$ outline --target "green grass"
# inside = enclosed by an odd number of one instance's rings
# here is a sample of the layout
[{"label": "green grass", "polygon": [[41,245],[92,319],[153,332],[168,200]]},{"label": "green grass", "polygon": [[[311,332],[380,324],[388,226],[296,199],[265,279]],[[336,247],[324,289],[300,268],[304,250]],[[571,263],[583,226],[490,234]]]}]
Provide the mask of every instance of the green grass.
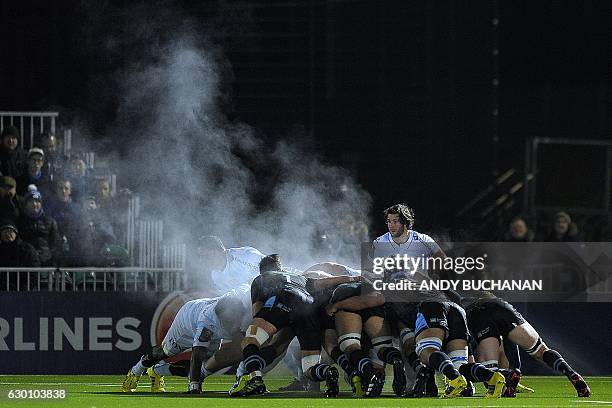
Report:
[{"label": "green grass", "polygon": [[[535,389],[536,394],[520,394],[515,398],[492,400],[483,398],[483,386],[477,385],[477,397],[447,400],[437,399],[409,399],[392,397],[388,383],[383,397],[374,399],[354,399],[345,387],[339,398],[333,399],[325,399],[316,394],[276,391],[279,387],[287,384],[291,380],[286,377],[266,378],[266,383],[270,392],[264,396],[251,397],[246,399],[229,399],[225,393],[233,381],[233,376],[212,376],[205,381],[205,393],[199,397],[183,394],[186,389],[186,379],[174,377],[166,379],[166,394],[153,394],[149,392],[148,377],[143,376],[137,393],[125,394],[120,391],[123,376],[70,376],[56,375],[32,376],[2,375],[0,379],[0,407],[61,407],[144,407],[148,408],[191,407],[280,407],[291,408],[314,407],[395,407],[428,406],[467,407],[483,406],[492,407],[520,407],[543,406],[551,407],[574,406],[612,406],[612,377],[593,377],[587,378],[593,394],[590,399],[578,399],[570,383],[563,377],[525,377],[522,383]],[[63,400],[9,400],[7,396],[9,390],[16,389],[42,390],[47,389],[62,389],[67,391],[67,398]]]}]

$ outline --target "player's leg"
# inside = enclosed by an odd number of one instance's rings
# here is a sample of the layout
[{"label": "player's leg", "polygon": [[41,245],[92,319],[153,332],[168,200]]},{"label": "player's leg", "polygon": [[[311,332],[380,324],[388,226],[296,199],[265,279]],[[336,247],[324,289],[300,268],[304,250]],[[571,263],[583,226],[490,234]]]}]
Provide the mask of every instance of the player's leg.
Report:
[{"label": "player's leg", "polygon": [[[237,382],[229,389],[229,396],[246,396],[265,392],[265,385],[263,381],[263,372],[267,364],[265,358],[262,354],[262,345],[267,341],[277,332],[278,328],[284,327],[289,322],[288,312],[273,307],[260,310],[251,323],[241,344],[242,354],[244,366],[246,373],[238,378]],[[274,321],[276,325],[269,321]]]},{"label": "player's leg", "polygon": [[547,347],[537,332],[527,321],[511,330],[508,335],[508,339],[522,348],[532,357],[546,364],[554,370],[564,375],[571,381],[575,388],[579,397],[590,397],[591,392],[589,387],[581,375],[572,368],[564,359],[560,353]]},{"label": "player's leg", "polygon": [[371,394],[379,389],[376,385],[380,382],[384,381],[382,374],[376,370],[367,352],[362,349],[361,339],[362,325],[362,319],[360,315],[356,313],[344,311],[338,311],[335,315],[335,320],[336,330],[338,334],[338,344],[341,351],[347,356],[349,363],[355,367],[362,377],[362,384],[365,396],[374,396]]},{"label": "player's leg", "polygon": [[447,378],[448,382],[446,389],[443,396],[448,397],[457,397],[467,388],[467,381],[453,365],[451,358],[442,350],[442,345],[448,330],[447,315],[446,317],[447,309],[443,303],[437,302],[422,302],[419,306],[415,323],[416,345],[415,351],[422,363],[436,370],[441,373]]},{"label": "player's leg", "polygon": [[[339,392],[339,387],[338,382],[339,374],[337,369],[331,365],[321,362],[320,347],[318,350],[314,349],[309,350],[307,349],[301,351],[302,358],[301,359],[302,369],[306,377],[311,380],[317,382],[325,381],[326,385],[325,393],[326,397],[336,397]],[[312,346],[306,346],[309,348]]]},{"label": "player's leg", "polygon": [[362,318],[364,321],[364,329],[367,335],[371,338],[372,348],[380,360],[385,363],[393,366],[394,377],[392,387],[394,393],[398,396],[404,395],[406,391],[406,376],[403,359],[399,350],[393,346],[393,339],[391,335],[391,329],[388,321],[385,320],[385,314],[384,307],[366,309],[362,314]]},{"label": "player's leg", "polygon": [[128,371],[124,380],[122,387],[122,392],[132,392],[136,391],[140,377],[151,367],[168,356],[164,353],[162,345],[156,345],[146,354],[142,356],[138,362]]}]

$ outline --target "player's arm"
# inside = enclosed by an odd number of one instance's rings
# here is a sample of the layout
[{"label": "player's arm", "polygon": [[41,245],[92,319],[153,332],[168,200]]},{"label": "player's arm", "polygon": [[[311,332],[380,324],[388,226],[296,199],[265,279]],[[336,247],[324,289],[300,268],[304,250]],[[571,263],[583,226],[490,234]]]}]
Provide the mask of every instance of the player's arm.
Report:
[{"label": "player's arm", "polygon": [[326,313],[332,317],[338,310],[354,311],[358,311],[382,305],[385,303],[385,298],[382,294],[375,292],[366,295],[354,296],[333,304],[328,305],[326,308]]},{"label": "player's arm", "polygon": [[254,316],[261,310],[263,306],[263,302],[261,301],[257,301],[252,304],[252,315]]},{"label": "player's arm", "polygon": [[201,393],[201,367],[203,362],[204,362],[207,350],[207,347],[199,346],[193,346],[192,349],[189,372],[189,393]]},{"label": "player's arm", "polygon": [[189,370],[189,393],[201,393],[201,368],[206,356],[207,352],[210,347],[213,336],[213,331],[200,323],[194,338],[192,346],[192,351]]},{"label": "player's arm", "polygon": [[348,283],[361,282],[363,277],[359,276],[352,277],[350,276],[338,276],[336,277],[332,277],[326,278],[316,279],[313,284],[314,288],[318,290],[323,289],[334,286],[337,286],[341,284]]}]

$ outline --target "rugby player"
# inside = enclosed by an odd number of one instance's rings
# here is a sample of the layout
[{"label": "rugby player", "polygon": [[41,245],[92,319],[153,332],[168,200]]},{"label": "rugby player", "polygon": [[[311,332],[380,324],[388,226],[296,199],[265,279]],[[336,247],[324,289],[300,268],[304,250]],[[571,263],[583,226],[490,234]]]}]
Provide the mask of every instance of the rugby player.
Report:
[{"label": "rugby player", "polygon": [[[499,398],[505,389],[505,379],[503,375],[480,364],[468,362],[468,339],[469,335],[465,313],[462,307],[450,300],[443,292],[435,290],[411,290],[397,294],[387,293],[388,307],[392,309],[395,316],[402,324],[398,325],[401,330],[400,338],[404,346],[414,335],[416,355],[423,365],[435,369],[447,378],[447,386],[442,397],[452,398],[465,394],[471,382],[484,382],[487,387],[486,398]],[[416,287],[420,287],[420,282],[430,279],[418,272],[413,274],[397,272],[390,278],[413,281]],[[426,396],[427,377],[423,375],[424,366],[420,368],[415,385],[416,394],[411,395],[417,397]],[[409,358],[411,365],[415,366],[414,358]],[[414,328],[414,334],[409,332]],[[406,354],[411,350],[405,349]]]},{"label": "rugby player", "polygon": [[313,279],[294,273],[284,272],[278,255],[274,254],[265,257],[260,264],[260,274],[253,282],[251,289],[251,297],[254,317],[242,343],[243,361],[246,373],[240,376],[229,392],[230,396],[246,396],[266,391],[262,376],[268,362],[264,355],[262,346],[276,333],[283,328],[289,327],[293,330],[299,341],[302,355],[301,361],[304,374],[312,381],[326,381],[326,395],[332,397],[338,395],[338,372],[336,368],[320,362],[321,344],[321,333],[320,311],[313,293],[339,284],[357,280],[346,276],[318,279]]},{"label": "rugby player", "polygon": [[197,241],[198,254],[201,260],[200,267],[204,269],[205,273],[209,274],[208,278],[213,289],[213,296],[217,296],[222,294],[228,292],[239,285],[246,283],[250,284],[255,277],[259,275],[259,263],[264,256],[260,251],[252,247],[225,248],[221,240],[215,236],[202,236]]},{"label": "rugby player", "polygon": [[[468,326],[477,344],[475,355],[476,359],[490,367],[497,367],[501,339],[506,339],[522,348],[532,357],[567,377],[575,388],[579,397],[590,397],[591,392],[589,387],[581,375],[574,370],[564,359],[559,352],[551,349],[546,345],[533,327],[511,304],[489,292],[480,292],[474,296],[463,296],[461,302],[467,312]],[[508,391],[509,396],[515,396],[520,372]],[[513,369],[515,378],[517,373]]]},{"label": "rugby player", "polygon": [[[375,397],[381,394],[384,384],[384,371],[377,370],[371,357],[364,349],[362,342],[362,329],[371,340],[371,345],[375,355],[381,362],[391,364],[394,372],[394,378],[392,387],[396,395],[400,396],[404,395],[406,386],[406,379],[403,360],[400,351],[393,346],[390,326],[385,317],[384,298],[379,293],[371,291],[369,285],[360,282],[343,284],[338,286],[333,293],[326,311],[329,316],[334,316],[338,345],[336,350],[332,350],[331,356],[347,371],[354,366],[361,375],[361,386],[366,397]],[[348,363],[343,363],[336,355],[343,352]],[[366,293],[362,294],[365,289]]]},{"label": "rugby player", "polygon": [[[439,246],[430,236],[413,230],[415,218],[414,213],[411,208],[404,204],[399,203],[384,210],[384,215],[388,230],[388,232],[380,236],[373,241],[372,257],[391,257],[397,255],[406,255],[413,258],[435,258],[440,257],[445,258],[446,256]],[[419,272],[429,276],[427,269],[427,265],[420,265]]]},{"label": "rugby player", "polygon": [[[248,285],[242,285],[220,297],[199,299],[190,301],[183,305],[175,317],[161,345],[154,346],[149,353],[145,354],[128,372],[122,386],[123,392],[135,392],[140,378],[146,371],[151,380],[151,392],[164,392],[164,375],[181,375],[184,371],[180,366],[160,365],[155,369],[152,367],[162,360],[179,354],[191,348],[192,354],[189,369],[189,393],[201,393],[201,381],[202,363],[210,352],[218,349],[222,340],[231,340],[246,330],[251,319]],[[242,317],[237,320],[236,316]]]}]

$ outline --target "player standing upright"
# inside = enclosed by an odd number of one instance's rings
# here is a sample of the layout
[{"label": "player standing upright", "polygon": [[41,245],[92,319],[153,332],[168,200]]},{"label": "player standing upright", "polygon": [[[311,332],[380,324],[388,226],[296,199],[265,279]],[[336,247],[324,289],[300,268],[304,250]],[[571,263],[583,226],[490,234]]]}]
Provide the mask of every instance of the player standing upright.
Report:
[{"label": "player standing upright", "polygon": [[[439,246],[430,236],[413,230],[412,228],[415,220],[414,213],[411,208],[404,204],[399,203],[384,210],[384,215],[388,230],[388,232],[377,238],[373,241],[373,247],[372,252],[374,257],[391,257],[397,255],[406,255],[413,258],[430,257],[447,257]],[[426,268],[420,268],[419,271],[426,275],[428,274]]]}]

